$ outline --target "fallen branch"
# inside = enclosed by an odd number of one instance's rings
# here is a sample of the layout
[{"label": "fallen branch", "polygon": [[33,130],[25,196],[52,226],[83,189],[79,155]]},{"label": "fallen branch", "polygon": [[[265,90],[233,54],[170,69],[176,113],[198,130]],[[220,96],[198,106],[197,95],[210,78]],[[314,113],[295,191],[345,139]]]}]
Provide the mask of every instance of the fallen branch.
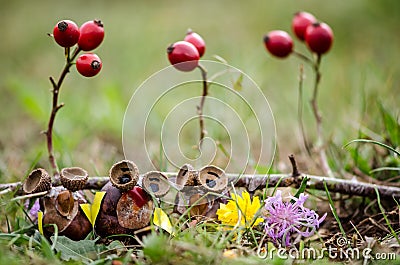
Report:
[{"label": "fallen branch", "polygon": [[[376,198],[376,193],[375,189],[377,189],[382,198],[400,198],[400,188],[382,185],[360,182],[356,180],[349,180],[303,174],[296,176],[292,174],[281,174],[259,175],[247,175],[227,174],[230,182],[233,182],[236,187],[243,187],[249,190],[250,192],[255,190],[264,189],[268,182],[268,187],[274,187],[278,184],[279,187],[291,187],[295,188],[299,187],[302,179],[306,177],[308,178],[307,187],[308,189],[325,190],[323,184],[325,181],[330,192],[337,192],[343,194],[367,197]],[[107,177],[91,177],[83,189],[88,189],[99,190],[108,182],[109,178]],[[0,190],[16,191],[17,194],[23,194],[21,181],[14,183],[0,184]],[[172,180],[176,177],[176,173],[167,172],[163,173]],[[61,185],[60,181],[53,181],[53,186]]]}]

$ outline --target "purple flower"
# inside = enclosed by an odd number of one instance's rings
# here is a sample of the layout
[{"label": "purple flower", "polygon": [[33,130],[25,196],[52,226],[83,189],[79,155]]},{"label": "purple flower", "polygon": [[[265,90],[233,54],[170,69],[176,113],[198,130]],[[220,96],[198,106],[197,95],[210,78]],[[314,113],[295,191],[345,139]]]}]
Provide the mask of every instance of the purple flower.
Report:
[{"label": "purple flower", "polygon": [[[38,215],[38,211],[40,211],[40,208],[39,199],[36,199],[34,203],[30,209],[29,210],[29,216],[33,222],[36,222],[37,220]],[[28,211],[28,209],[30,203],[30,199],[27,199],[25,203],[25,207]]]},{"label": "purple flower", "polygon": [[313,235],[321,223],[325,218],[327,214],[325,213],[320,219],[316,212],[305,207],[304,204],[308,197],[308,195],[301,193],[298,199],[292,196],[287,197],[293,201],[283,202],[282,199],[282,195],[280,190],[277,190],[276,195],[265,200],[265,208],[266,212],[265,221],[265,228],[267,235],[272,239],[275,244],[282,244],[285,246],[291,246],[290,237],[292,233],[297,233],[304,237],[308,237]]}]

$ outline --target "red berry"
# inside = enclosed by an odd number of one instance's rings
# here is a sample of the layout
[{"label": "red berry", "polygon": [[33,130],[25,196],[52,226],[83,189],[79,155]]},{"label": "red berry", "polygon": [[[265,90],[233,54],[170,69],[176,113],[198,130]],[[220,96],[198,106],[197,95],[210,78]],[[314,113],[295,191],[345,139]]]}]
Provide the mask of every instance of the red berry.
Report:
[{"label": "red berry", "polygon": [[128,194],[139,208],[143,207],[149,200],[147,195],[140,186],[135,186],[133,189],[128,191]]},{"label": "red berry", "polygon": [[181,71],[191,71],[197,67],[200,56],[198,51],[194,45],[186,41],[179,41],[167,47],[168,58],[171,64],[177,69]]},{"label": "red berry", "polygon": [[80,28],[80,36],[78,42],[78,46],[84,51],[88,51],[92,50],[96,48],[100,45],[104,38],[104,30],[102,22],[99,20],[92,20],[94,21],[89,21],[84,23]]},{"label": "red berry", "polygon": [[330,27],[326,24],[317,22],[312,24],[308,26],[305,35],[305,40],[310,50],[318,54],[323,54],[329,51],[330,48],[333,42],[333,37],[334,39],[333,33]]},{"label": "red berry", "polygon": [[185,41],[189,42],[195,46],[199,53],[199,56],[202,57],[205,51],[205,42],[202,37],[198,34],[189,29],[184,39],[184,41]]},{"label": "red berry", "polygon": [[304,40],[305,38],[305,32],[307,28],[310,24],[314,23],[317,21],[315,17],[311,14],[306,12],[297,12],[294,16],[292,22],[292,29],[295,34],[300,40]]},{"label": "red berry", "polygon": [[96,54],[89,53],[80,55],[76,61],[76,67],[79,73],[84,76],[86,77],[90,77],[94,76],[99,73],[102,67],[102,63],[100,59]]},{"label": "red berry", "polygon": [[277,30],[269,32],[265,37],[264,35],[264,43],[267,49],[272,55],[283,58],[284,57],[288,56],[292,51],[293,47],[293,43],[292,39],[288,33],[284,31],[278,30]]},{"label": "red berry", "polygon": [[78,27],[75,22],[68,20],[63,20],[58,22],[55,26],[53,30],[53,35],[55,40],[60,46],[65,47],[65,48],[74,46],[78,41],[80,34],[79,28]]}]

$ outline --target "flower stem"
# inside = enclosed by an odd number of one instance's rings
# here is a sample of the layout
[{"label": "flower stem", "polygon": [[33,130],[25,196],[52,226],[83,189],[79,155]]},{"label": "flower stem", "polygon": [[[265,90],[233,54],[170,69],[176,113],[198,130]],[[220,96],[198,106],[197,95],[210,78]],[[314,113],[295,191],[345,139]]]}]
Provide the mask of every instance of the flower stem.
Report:
[{"label": "flower stem", "polygon": [[199,116],[200,138],[199,141],[199,146],[201,149],[202,142],[207,132],[205,128],[203,112],[205,100],[208,94],[208,86],[207,75],[207,71],[200,63],[198,66],[199,70],[200,69],[202,77],[203,85],[203,91],[201,99],[200,104],[197,108],[197,112]]},{"label": "flower stem", "polygon": [[63,69],[57,82],[55,81],[53,77],[49,78],[53,88],[51,91],[53,96],[52,103],[52,109],[50,115],[48,124],[47,129],[45,132],[49,159],[50,165],[52,169],[55,176],[59,176],[59,171],[54,153],[53,146],[53,130],[55,119],[57,113],[64,105],[64,103],[59,104],[58,102],[60,89],[63,82],[66,76],[69,72],[69,70],[72,65],[74,60],[80,51],[79,47],[75,49],[72,55],[71,55],[68,47],[65,50],[66,59],[66,63]]}]

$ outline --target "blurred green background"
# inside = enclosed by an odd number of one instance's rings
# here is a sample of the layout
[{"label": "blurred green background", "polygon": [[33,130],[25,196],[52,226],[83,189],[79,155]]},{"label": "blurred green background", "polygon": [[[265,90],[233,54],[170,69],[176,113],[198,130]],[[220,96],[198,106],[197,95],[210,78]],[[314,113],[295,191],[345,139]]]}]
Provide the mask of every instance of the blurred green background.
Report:
[{"label": "blurred green background", "polygon": [[[204,59],[212,59],[215,54],[224,58],[232,65],[244,71],[259,84],[269,101],[276,120],[279,153],[284,160],[289,153],[303,153],[297,120],[298,72],[300,61],[294,57],[282,60],[271,57],[266,51],[262,42],[262,36],[270,30],[279,29],[290,31],[291,18],[296,11],[303,10],[313,13],[316,17],[330,25],[335,33],[333,48],[322,60],[322,80],[319,100],[324,120],[324,135],[340,145],[357,137],[360,126],[376,122],[380,119],[376,102],[380,101],[395,113],[399,114],[400,84],[400,65],[398,61],[400,46],[400,1],[387,0],[373,1],[356,0],[348,1],[302,1],[282,0],[214,1],[210,0],[196,1],[49,1],[0,1],[0,107],[0,181],[22,180],[35,158],[40,156],[38,165],[49,169],[44,136],[39,133],[45,129],[49,115],[51,98],[49,76],[58,77],[64,64],[63,51],[47,34],[60,19],[72,19],[79,25],[94,18],[100,18],[105,26],[106,37],[102,45],[95,51],[103,59],[103,68],[100,75],[90,79],[81,77],[73,67],[61,90],[61,100],[67,104],[58,114],[55,126],[55,150],[60,166],[81,166],[87,169],[90,175],[100,174],[105,175],[112,163],[122,158],[121,130],[124,111],[133,92],[144,80],[157,71],[169,65],[165,51],[167,45],[182,38],[189,27],[201,34],[207,42],[207,50]],[[311,93],[313,75],[311,69],[305,66],[305,127],[311,139],[314,135],[315,126],[308,103]],[[295,42],[296,50],[308,53],[301,43]]]}]

